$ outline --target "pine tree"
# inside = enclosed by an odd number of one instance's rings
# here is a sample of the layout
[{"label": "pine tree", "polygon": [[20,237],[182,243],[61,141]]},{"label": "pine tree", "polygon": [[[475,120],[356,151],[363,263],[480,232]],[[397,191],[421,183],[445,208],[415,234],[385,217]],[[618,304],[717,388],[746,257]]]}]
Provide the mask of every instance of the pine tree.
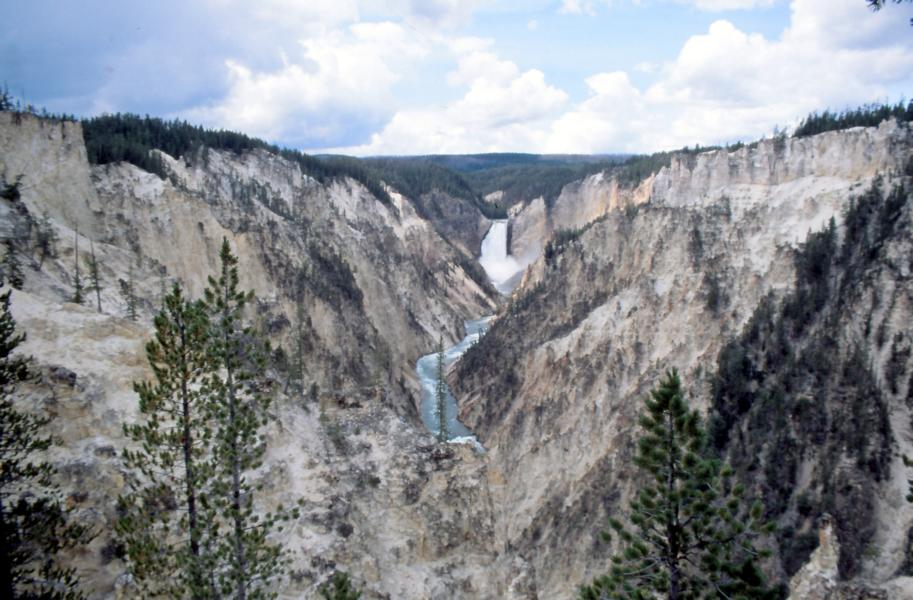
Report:
[{"label": "pine tree", "polygon": [[49,463],[35,459],[35,454],[46,451],[53,443],[52,437],[42,437],[41,432],[49,422],[49,418],[17,410],[12,399],[17,384],[31,379],[30,359],[11,354],[26,337],[15,332],[16,325],[9,309],[11,292],[0,295],[0,596],[7,598],[36,598],[74,600],[83,598],[74,569],[61,567],[55,557],[60,551],[88,543],[92,536],[84,526],[69,522],[68,513],[61,505],[59,488],[51,482],[55,471]]},{"label": "pine tree", "polygon": [[84,302],[83,285],[79,267],[79,251],[78,244],[79,234],[77,229],[74,233],[74,256],[75,268],[73,281],[74,289],[74,293],[70,301],[80,305]]},{"label": "pine tree", "polygon": [[671,600],[690,598],[776,598],[775,594],[765,588],[763,577],[755,562],[760,554],[751,541],[762,532],[770,532],[772,526],[762,523],[763,507],[758,501],[746,509],[743,486],[730,484],[731,469],[719,467],[719,462],[705,456],[706,435],[698,413],[689,409],[677,372],[672,369],[651,392],[640,420],[641,431],[635,461],[645,477],[630,506],[629,519],[633,529],[614,519],[610,520],[611,527],[619,535],[623,551],[613,557],[610,572],[579,591],[581,600],[612,598],[636,599],[665,597]]},{"label": "pine tree", "polygon": [[37,224],[36,239],[36,247],[39,253],[39,269],[43,268],[43,264],[46,258],[56,258],[57,254],[56,245],[58,241],[58,237],[56,232],[50,219],[49,213],[45,210]]},{"label": "pine tree", "polygon": [[201,302],[189,302],[176,282],[165,302],[165,309],[155,317],[155,338],[146,345],[146,353],[155,377],[155,382],[137,382],[134,387],[139,396],[140,422],[124,426],[125,435],[139,445],[136,449],[124,449],[123,461],[131,475],[128,481],[129,493],[119,499],[120,518],[115,530],[125,549],[130,570],[143,593],[178,598],[206,598],[215,596],[215,568],[211,548],[218,539],[213,506],[208,493],[214,470],[209,450],[213,437],[211,426],[211,389],[208,381],[214,365],[208,354],[210,340],[205,308]]},{"label": "pine tree", "polygon": [[297,511],[279,511],[262,518],[254,514],[255,487],[247,480],[246,475],[261,465],[267,444],[261,431],[267,423],[270,400],[262,391],[266,344],[251,327],[243,326],[244,310],[254,294],[239,290],[238,261],[232,253],[228,240],[223,238],[220,254],[221,270],[218,279],[211,277],[204,297],[211,325],[210,353],[219,368],[213,416],[216,429],[214,452],[216,462],[214,495],[219,512],[227,518],[230,533],[218,542],[221,592],[238,600],[273,597],[274,579],[282,575],[287,560],[281,547],[268,541],[268,535],[280,526],[280,521],[297,515]]},{"label": "pine tree", "polygon": [[24,285],[24,277],[16,246],[12,240],[6,240],[4,243],[6,250],[3,261],[3,276],[5,280],[9,282],[10,286],[21,291]]},{"label": "pine tree", "polygon": [[305,371],[304,366],[305,344],[304,329],[307,316],[304,305],[304,282],[307,276],[306,267],[300,267],[297,276],[297,287],[295,301],[295,329],[294,354],[289,374],[289,381],[294,383],[293,390],[300,395],[304,395],[304,381]]},{"label": "pine tree", "polygon": [[99,271],[99,267],[94,249],[94,241],[90,245],[90,255],[87,259],[87,264],[89,271],[89,278],[90,284],[87,290],[94,291],[97,303],[97,312],[102,312],[100,293],[102,288]]},{"label": "pine tree", "polygon": [[[866,0],[867,4],[875,11],[882,9],[890,0]],[[893,0],[893,3],[898,4],[905,2],[913,2],[913,0]],[[910,21],[911,26],[913,26],[913,18]]]},{"label": "pine tree", "polygon": [[160,310],[163,310],[165,305],[165,299],[168,294],[168,285],[167,268],[163,265],[161,265],[159,273],[160,295]]},{"label": "pine tree", "polygon": [[326,600],[360,600],[362,593],[355,588],[348,574],[337,570],[333,575],[328,583],[321,586],[320,589],[321,596]]},{"label": "pine tree", "polygon": [[438,440],[443,443],[449,439],[449,434],[446,419],[446,397],[447,391],[445,377],[445,366],[443,340],[440,335],[437,347],[437,380],[435,394],[436,407],[439,421]]},{"label": "pine tree", "polygon": [[[118,282],[121,295],[126,304],[126,309],[127,317],[132,321],[136,322],[138,317],[137,310],[137,298],[135,292],[134,272],[131,264],[128,273],[128,277],[126,280],[119,277]],[[165,307],[161,310],[165,313]],[[165,302],[167,305],[167,296]]]}]

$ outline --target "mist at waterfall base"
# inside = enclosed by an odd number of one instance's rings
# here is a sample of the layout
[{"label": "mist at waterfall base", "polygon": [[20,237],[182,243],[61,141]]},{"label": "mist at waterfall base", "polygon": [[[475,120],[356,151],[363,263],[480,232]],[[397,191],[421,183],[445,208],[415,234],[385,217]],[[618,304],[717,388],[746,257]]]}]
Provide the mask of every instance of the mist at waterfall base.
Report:
[{"label": "mist at waterfall base", "polygon": [[[514,257],[508,254],[507,242],[508,220],[494,221],[482,242],[479,262],[498,291],[504,294],[509,293],[515,287],[523,267]],[[425,426],[435,435],[439,435],[440,422],[436,397],[438,369],[438,356],[436,352],[422,356],[417,362],[416,371],[422,387],[421,414]],[[446,371],[485,333],[493,315],[465,322],[466,335],[459,343],[446,349],[444,353],[444,366]],[[472,443],[480,450],[484,450],[470,430],[457,419],[458,404],[447,386],[444,405],[445,421],[449,441]]]}]

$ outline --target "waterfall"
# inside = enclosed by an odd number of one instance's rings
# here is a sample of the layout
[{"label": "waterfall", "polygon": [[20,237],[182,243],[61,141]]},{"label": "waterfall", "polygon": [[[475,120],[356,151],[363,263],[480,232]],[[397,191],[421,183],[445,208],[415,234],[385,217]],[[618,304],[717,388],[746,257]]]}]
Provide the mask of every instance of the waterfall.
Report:
[{"label": "waterfall", "polygon": [[[494,221],[482,242],[479,262],[494,285],[503,294],[510,293],[518,283],[524,266],[508,253],[507,242],[508,220]],[[437,380],[437,353],[423,355],[416,363],[416,371],[422,386],[421,417],[427,428],[434,434],[438,434],[440,419],[436,400]],[[456,400],[448,388],[445,395],[444,414],[450,442],[470,442],[481,451],[485,451],[470,430],[460,423],[457,417],[458,409]],[[493,316],[489,316],[466,322],[466,335],[460,342],[444,351],[445,368],[449,367],[461,357],[485,332]]]},{"label": "waterfall", "polygon": [[481,245],[481,254],[479,262],[498,291],[505,294],[511,292],[516,286],[523,267],[512,255],[508,254],[507,243],[508,220],[499,220],[493,222]]}]

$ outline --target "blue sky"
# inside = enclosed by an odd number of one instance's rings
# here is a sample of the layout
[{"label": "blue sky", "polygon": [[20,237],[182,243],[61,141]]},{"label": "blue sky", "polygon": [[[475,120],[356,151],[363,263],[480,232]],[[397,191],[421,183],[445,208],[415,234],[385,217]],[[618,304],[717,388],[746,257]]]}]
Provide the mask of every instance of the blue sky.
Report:
[{"label": "blue sky", "polygon": [[123,111],[182,118],[209,126],[238,130],[295,148],[366,155],[510,151],[590,153],[639,152],[753,139],[794,122],[812,110],[911,97],[913,90],[913,4],[891,5],[879,13],[869,11],[864,0],[330,0],[158,0],[154,2],[7,0],[0,29],[0,79],[15,96],[51,110],[86,115]]}]

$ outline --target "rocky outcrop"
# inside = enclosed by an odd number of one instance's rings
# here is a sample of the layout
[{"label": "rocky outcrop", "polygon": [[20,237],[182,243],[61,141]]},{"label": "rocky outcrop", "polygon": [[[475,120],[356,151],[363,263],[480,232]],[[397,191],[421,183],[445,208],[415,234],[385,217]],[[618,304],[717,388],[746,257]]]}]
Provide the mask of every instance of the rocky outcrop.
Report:
[{"label": "rocky outcrop", "polygon": [[[706,409],[718,354],[723,344],[738,333],[754,312],[759,298],[791,289],[794,281],[793,250],[812,231],[822,229],[832,217],[839,223],[852,198],[866,188],[879,173],[901,173],[910,157],[911,132],[889,121],[878,128],[848,130],[809,140],[768,140],[731,154],[721,151],[698,155],[692,162],[676,161],[653,178],[649,201],[635,209],[611,212],[531,266],[523,286],[483,340],[465,355],[451,381],[462,404],[462,416],[489,450],[492,494],[501,512],[496,515],[497,532],[518,552],[531,554],[540,597],[571,598],[574,586],[605,569],[610,551],[597,536],[607,516],[621,508],[630,490],[632,439],[642,398],[663,370],[676,365],[689,385],[691,402]],[[879,535],[901,544],[913,511],[897,504],[886,488],[882,507],[905,525],[886,518],[878,520]]]},{"label": "rocky outcrop", "polygon": [[443,192],[434,190],[411,200],[417,207],[419,214],[434,224],[443,237],[447,240],[455,244],[467,255],[471,257],[477,257],[482,241],[491,223],[490,219],[481,214],[477,206],[467,199],[455,197]]},{"label": "rocky outcrop", "polygon": [[846,583],[838,580],[838,567],[839,545],[831,516],[824,514],[820,520],[818,534],[818,546],[802,569],[794,575],[789,584],[789,600],[888,600],[896,598],[913,598],[913,578],[901,577],[877,586],[867,582]]}]

